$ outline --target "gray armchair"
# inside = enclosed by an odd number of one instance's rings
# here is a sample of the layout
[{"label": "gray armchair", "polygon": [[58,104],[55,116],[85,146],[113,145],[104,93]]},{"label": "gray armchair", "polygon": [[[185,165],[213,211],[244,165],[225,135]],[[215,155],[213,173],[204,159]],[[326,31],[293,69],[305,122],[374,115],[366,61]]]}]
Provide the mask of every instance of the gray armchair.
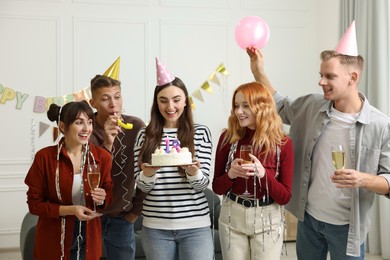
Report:
[{"label": "gray armchair", "polygon": [[28,212],[25,216],[22,223],[20,234],[20,247],[21,255],[23,260],[33,260],[34,244],[35,239],[36,225],[38,221],[38,216],[32,214]]}]

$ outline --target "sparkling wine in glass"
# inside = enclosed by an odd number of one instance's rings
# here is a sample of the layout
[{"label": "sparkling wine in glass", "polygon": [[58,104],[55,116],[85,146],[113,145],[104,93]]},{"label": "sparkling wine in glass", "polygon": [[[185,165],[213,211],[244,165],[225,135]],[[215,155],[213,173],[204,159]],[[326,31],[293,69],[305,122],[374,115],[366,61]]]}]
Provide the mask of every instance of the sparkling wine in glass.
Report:
[{"label": "sparkling wine in glass", "polygon": [[346,168],[345,167],[345,152],[342,146],[343,145],[332,146],[332,161],[334,166],[337,170]]},{"label": "sparkling wine in glass", "polygon": [[[345,162],[346,158],[345,154],[345,150],[344,150],[342,145],[335,145],[333,146],[332,147],[331,153],[332,155],[332,161],[334,166],[336,170],[344,169],[345,167]],[[341,198],[346,198],[349,197],[345,195],[343,191],[345,189],[341,189],[340,199]]]},{"label": "sparkling wine in glass", "polygon": [[[251,158],[249,155],[249,154],[253,154],[253,149],[252,145],[241,145],[240,150],[240,158],[243,159],[242,164],[249,164],[253,163]],[[248,182],[246,178],[245,180],[245,190],[243,194],[241,195],[244,196],[248,197],[251,195],[248,191]]]},{"label": "sparkling wine in glass", "polygon": [[[100,169],[99,165],[95,164],[91,164],[93,165],[88,165],[88,169],[87,174],[88,181],[91,191],[92,191],[99,187],[100,181]],[[97,203],[93,202],[94,207],[94,211],[96,211],[96,204]]]}]

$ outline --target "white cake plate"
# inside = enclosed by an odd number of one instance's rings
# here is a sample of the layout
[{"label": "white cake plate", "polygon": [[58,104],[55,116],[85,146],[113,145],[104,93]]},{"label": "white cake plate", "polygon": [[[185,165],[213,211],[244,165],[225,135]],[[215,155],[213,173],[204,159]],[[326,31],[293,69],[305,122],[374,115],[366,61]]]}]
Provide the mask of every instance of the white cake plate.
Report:
[{"label": "white cake plate", "polygon": [[192,161],[194,162],[188,164],[184,164],[168,165],[145,165],[145,168],[152,168],[167,167],[176,167],[187,166],[196,165],[197,163],[197,161]]}]

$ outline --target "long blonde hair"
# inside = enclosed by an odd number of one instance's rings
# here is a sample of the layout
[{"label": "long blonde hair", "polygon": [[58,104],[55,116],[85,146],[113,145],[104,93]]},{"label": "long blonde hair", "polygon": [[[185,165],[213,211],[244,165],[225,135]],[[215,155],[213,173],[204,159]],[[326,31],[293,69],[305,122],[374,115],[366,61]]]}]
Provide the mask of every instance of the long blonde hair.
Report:
[{"label": "long blonde hair", "polygon": [[243,138],[246,131],[246,127],[241,127],[235,113],[235,97],[238,92],[241,92],[245,97],[251,111],[255,116],[256,123],[255,133],[252,139],[252,145],[254,146],[255,154],[266,157],[273,154],[278,146],[282,145],[286,136],[282,128],[282,121],[277,112],[276,105],[271,94],[265,86],[257,82],[252,82],[250,83],[243,84],[236,88],[233,95],[231,113],[228,120],[228,129],[227,127],[225,138],[223,142],[225,144],[229,143],[231,144],[236,142]]}]

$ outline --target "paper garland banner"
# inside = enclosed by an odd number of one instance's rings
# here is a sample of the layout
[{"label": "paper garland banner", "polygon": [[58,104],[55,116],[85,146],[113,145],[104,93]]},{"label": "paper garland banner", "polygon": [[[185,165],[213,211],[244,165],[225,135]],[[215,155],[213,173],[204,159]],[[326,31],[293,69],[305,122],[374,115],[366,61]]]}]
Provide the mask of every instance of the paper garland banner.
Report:
[{"label": "paper garland banner", "polygon": [[206,81],[202,84],[201,89],[202,89],[211,94],[213,92],[211,87],[208,81]]},{"label": "paper garland banner", "polygon": [[218,85],[220,85],[220,81],[219,81],[218,77],[217,77],[215,72],[213,72],[209,77],[209,81],[210,81]]},{"label": "paper garland banner", "polygon": [[204,100],[201,92],[200,89],[197,90],[192,93],[192,95],[195,99],[196,98],[202,102],[204,102]]},{"label": "paper garland banner", "polygon": [[[53,97],[49,97],[35,96],[34,101],[33,112],[38,113],[45,113],[53,102],[61,106],[69,102],[74,101],[88,100],[92,97],[90,87],[87,87],[77,92],[68,94],[63,96]],[[211,82],[217,85],[221,86],[221,82],[217,75],[228,76],[229,73],[222,62],[216,69],[215,71],[211,73],[207,80],[201,85],[200,89],[196,90],[192,95],[195,99],[196,98],[202,102],[204,102],[204,100],[200,90],[201,89],[211,94],[214,92],[209,82]],[[25,101],[29,98],[29,94],[16,91],[8,87],[6,87],[0,83],[0,104],[4,104],[11,101],[16,101],[15,109],[21,110]],[[108,69],[115,72],[117,77],[119,74],[119,69],[113,65]],[[113,63],[116,64],[119,62],[119,58]],[[194,109],[195,106],[192,103],[191,105]]]},{"label": "paper garland banner", "polygon": [[222,76],[226,76],[230,75],[223,63],[221,63],[216,69],[216,70],[212,72],[206,81],[201,85],[199,89],[195,90],[189,98],[190,100],[192,109],[195,109],[195,105],[192,98],[193,97],[201,101],[202,102],[204,102],[204,99],[200,89],[202,89],[207,92],[211,94],[213,93],[213,90],[209,82],[209,81],[219,86],[221,86],[221,84],[220,80],[217,75],[217,74],[221,74]]},{"label": "paper garland banner", "polygon": [[221,63],[217,68],[216,70],[218,73],[222,73],[223,75],[228,76],[229,74],[225,67],[223,63]]},{"label": "paper garland banner", "polygon": [[39,137],[41,137],[47,130],[50,126],[50,125],[43,122],[39,122]]},{"label": "paper garland banner", "polygon": [[31,161],[33,161],[35,154],[35,148],[36,150],[35,143],[35,132],[36,128],[35,130],[36,123],[34,119],[32,119],[31,122],[30,136],[31,140],[30,138],[31,144]]}]

